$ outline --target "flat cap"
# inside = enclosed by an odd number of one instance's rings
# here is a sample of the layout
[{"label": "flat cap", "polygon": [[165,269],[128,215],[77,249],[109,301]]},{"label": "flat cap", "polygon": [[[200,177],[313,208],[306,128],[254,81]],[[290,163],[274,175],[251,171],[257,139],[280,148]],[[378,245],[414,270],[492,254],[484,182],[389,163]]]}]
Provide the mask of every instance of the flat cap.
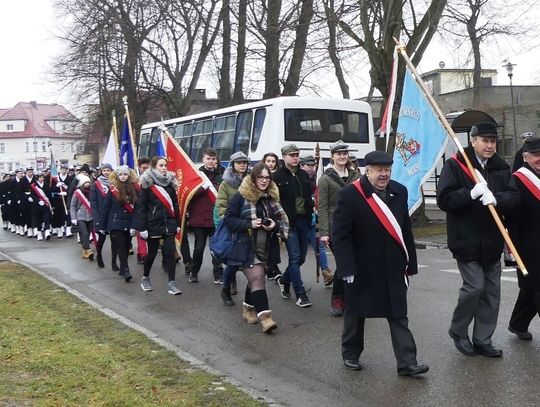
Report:
[{"label": "flat cap", "polygon": [[229,161],[232,162],[245,161],[249,161],[249,160],[246,154],[245,154],[241,151],[237,151],[231,155]]},{"label": "flat cap", "polygon": [[331,154],[342,151],[344,152],[348,152],[349,150],[349,145],[345,143],[341,140],[339,140],[330,146],[330,150]]},{"label": "flat cap", "polygon": [[524,140],[529,138],[531,137],[535,137],[535,133],[531,132],[525,132],[521,134],[520,137],[521,138]]},{"label": "flat cap", "polygon": [[530,137],[525,140],[523,147],[523,152],[535,153],[540,151],[540,137]]},{"label": "flat cap", "polygon": [[282,156],[283,155],[285,155],[293,153],[299,153],[300,149],[294,144],[285,144],[281,149]]},{"label": "flat cap", "polygon": [[489,122],[482,122],[472,125],[470,135],[472,137],[476,136],[489,137],[499,138],[497,131],[496,124]]},{"label": "flat cap", "polygon": [[364,161],[365,165],[392,165],[393,163],[393,159],[386,153],[382,151],[375,150],[365,155],[365,157]]},{"label": "flat cap", "polygon": [[34,168],[32,167],[26,167],[25,171],[34,171]]},{"label": "flat cap", "polygon": [[301,157],[300,158],[300,164],[303,165],[316,165],[316,161],[314,156],[312,155],[305,155]]}]

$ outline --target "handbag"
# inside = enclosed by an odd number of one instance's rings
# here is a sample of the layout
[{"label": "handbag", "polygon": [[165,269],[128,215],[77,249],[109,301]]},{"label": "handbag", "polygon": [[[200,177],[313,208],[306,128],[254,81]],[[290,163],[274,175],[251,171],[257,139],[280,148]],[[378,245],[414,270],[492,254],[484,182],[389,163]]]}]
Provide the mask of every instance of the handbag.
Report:
[{"label": "handbag", "polygon": [[210,239],[209,248],[211,253],[214,258],[222,263],[227,264],[229,252],[233,246],[235,234],[229,228],[222,219],[218,225],[216,230],[213,235]]}]

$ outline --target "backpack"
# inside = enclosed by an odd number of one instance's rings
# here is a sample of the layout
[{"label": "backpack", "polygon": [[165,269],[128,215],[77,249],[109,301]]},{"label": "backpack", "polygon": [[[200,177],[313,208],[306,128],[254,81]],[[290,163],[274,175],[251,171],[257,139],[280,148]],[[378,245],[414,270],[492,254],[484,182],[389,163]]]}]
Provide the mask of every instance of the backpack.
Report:
[{"label": "backpack", "polygon": [[222,219],[216,229],[212,237],[210,238],[209,247],[211,253],[214,258],[222,263],[227,264],[228,256],[234,242],[234,235],[229,228]]}]

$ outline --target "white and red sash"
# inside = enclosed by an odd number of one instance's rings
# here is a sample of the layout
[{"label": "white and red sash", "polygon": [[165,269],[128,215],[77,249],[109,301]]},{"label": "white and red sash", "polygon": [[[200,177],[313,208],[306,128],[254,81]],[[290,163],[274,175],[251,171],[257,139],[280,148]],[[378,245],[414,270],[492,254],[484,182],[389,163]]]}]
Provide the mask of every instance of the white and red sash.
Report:
[{"label": "white and red sash", "polygon": [[85,207],[90,215],[91,213],[92,215],[92,210],[91,205],[88,199],[80,189],[76,189],[76,190],[74,193],[74,194]]},{"label": "white and red sash", "polygon": [[49,210],[52,210],[52,207],[50,202],[48,198],[44,192],[39,186],[35,184],[31,184],[31,187],[35,193],[39,198],[42,201],[48,206]]},{"label": "white and red sash", "polygon": [[538,177],[531,171],[524,167],[520,167],[514,174],[537,200],[540,200],[540,181]]},{"label": "white and red sash", "polygon": [[107,185],[106,187],[102,182],[97,179],[94,183],[98,190],[101,194],[104,199],[106,195],[108,191]]},{"label": "white and red sash", "polygon": [[[408,264],[409,261],[409,256],[407,248],[403,238],[403,234],[400,225],[388,206],[374,192],[368,199],[361,185],[360,180],[357,180],[352,183],[356,188],[360,194],[366,201],[383,226],[390,235],[398,244],[402,249],[405,255]],[[405,271],[405,282],[408,286],[407,276]]]},{"label": "white and red sash", "polygon": [[160,186],[154,185],[150,187],[150,189],[163,205],[171,217],[176,218],[176,216],[172,200],[170,196],[164,188]]},{"label": "white and red sash", "polygon": [[472,182],[475,183],[476,183],[474,177],[468,167],[463,163],[459,160],[456,154],[451,155],[451,159],[455,160],[455,161],[461,168]]},{"label": "white and red sash", "polygon": [[[110,190],[113,196],[120,202],[121,202],[121,199],[119,191],[114,185],[110,185]],[[127,212],[131,214],[134,210],[134,205],[131,203],[123,203],[122,205]]]}]

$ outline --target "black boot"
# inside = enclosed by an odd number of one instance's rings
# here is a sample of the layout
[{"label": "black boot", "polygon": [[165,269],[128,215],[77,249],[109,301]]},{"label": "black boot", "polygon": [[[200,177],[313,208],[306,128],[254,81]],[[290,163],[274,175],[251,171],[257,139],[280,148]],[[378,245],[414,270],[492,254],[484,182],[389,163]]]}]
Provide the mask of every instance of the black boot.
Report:
[{"label": "black boot", "polygon": [[222,288],[221,295],[223,302],[225,306],[231,306],[236,305],[231,296],[230,289],[231,288]]},{"label": "black boot", "polygon": [[113,271],[118,271],[120,270],[115,260],[112,261],[112,266],[111,266]]},{"label": "black boot", "polygon": [[132,275],[131,275],[129,270],[127,267],[124,272],[123,276],[125,280],[125,282],[130,282],[131,278],[132,280]]},{"label": "black boot", "polygon": [[97,264],[99,268],[104,268],[104,264],[101,251],[100,253],[99,251],[97,254]]}]

